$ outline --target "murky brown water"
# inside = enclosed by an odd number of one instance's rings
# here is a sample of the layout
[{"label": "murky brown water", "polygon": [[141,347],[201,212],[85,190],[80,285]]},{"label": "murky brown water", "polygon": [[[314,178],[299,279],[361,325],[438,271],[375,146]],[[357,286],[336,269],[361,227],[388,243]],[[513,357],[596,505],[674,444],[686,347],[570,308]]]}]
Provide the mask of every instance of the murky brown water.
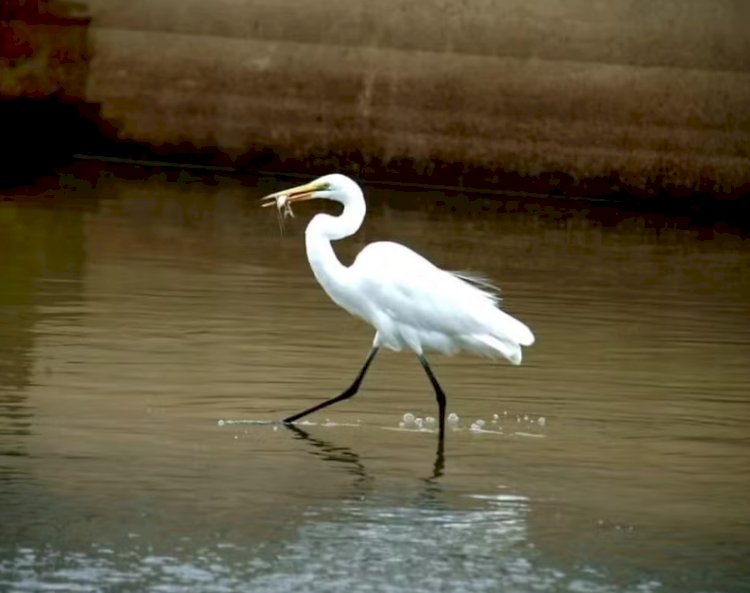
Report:
[{"label": "murky brown water", "polygon": [[[561,205],[370,188],[370,211],[363,232],[337,249],[347,261],[368,241],[390,238],[411,245],[445,268],[483,270],[503,286],[506,308],[531,325],[539,339],[519,368],[467,356],[431,358],[460,426],[447,434],[444,468],[436,468],[436,433],[398,429],[403,414],[435,415],[431,386],[413,355],[382,353],[355,399],[312,417],[302,432],[247,421],[276,420],[336,393],[352,379],[369,347],[373,331],[330,303],[309,272],[303,246],[304,223],[316,207],[300,208],[282,240],[273,214],[258,208],[255,198],[290,182],[261,179],[254,184],[174,173],[146,178],[153,170],[116,168],[84,181],[71,174],[47,183],[42,194],[0,202],[0,589],[12,591],[730,591],[750,590],[750,432],[750,244],[745,239],[663,220],[653,229],[637,218],[610,218],[587,208],[567,211]],[[468,430],[476,419],[486,420],[486,433]]]}]

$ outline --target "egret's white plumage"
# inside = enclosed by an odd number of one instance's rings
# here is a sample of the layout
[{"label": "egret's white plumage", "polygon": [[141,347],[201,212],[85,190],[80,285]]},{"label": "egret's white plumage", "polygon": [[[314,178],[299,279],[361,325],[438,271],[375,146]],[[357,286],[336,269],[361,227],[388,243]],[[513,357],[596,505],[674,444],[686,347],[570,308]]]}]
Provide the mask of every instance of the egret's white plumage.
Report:
[{"label": "egret's white plumage", "polygon": [[352,267],[352,276],[357,292],[364,294],[368,309],[362,316],[378,329],[375,344],[395,349],[408,348],[419,354],[426,350],[434,350],[447,354],[465,350],[488,356],[502,355],[515,364],[521,363],[521,346],[533,343],[533,335],[526,326],[498,308],[498,299],[496,294],[475,286],[453,273],[439,269],[420,255],[397,243],[383,242],[369,245],[359,254]]},{"label": "egret's white plumage", "polygon": [[[289,214],[293,202],[314,199],[327,199],[341,203],[344,208],[339,217],[321,213],[313,217],[306,230],[306,251],[315,277],[332,300],[350,313],[367,321],[376,328],[372,353],[356,382],[355,390],[374,353],[381,347],[397,350],[410,349],[418,355],[437,392],[438,388],[423,356],[425,351],[435,351],[450,354],[463,350],[491,357],[502,356],[514,364],[520,364],[522,357],[521,347],[533,344],[534,336],[528,327],[499,308],[500,299],[493,287],[484,278],[442,270],[417,253],[395,242],[371,243],[361,251],[351,266],[344,266],[335,255],[331,242],[355,234],[360,227],[366,214],[366,204],[360,187],[345,175],[331,174],[296,188],[268,196],[266,205],[275,204]],[[296,416],[292,419],[318,409],[321,405]],[[341,398],[334,398],[325,405]]]}]

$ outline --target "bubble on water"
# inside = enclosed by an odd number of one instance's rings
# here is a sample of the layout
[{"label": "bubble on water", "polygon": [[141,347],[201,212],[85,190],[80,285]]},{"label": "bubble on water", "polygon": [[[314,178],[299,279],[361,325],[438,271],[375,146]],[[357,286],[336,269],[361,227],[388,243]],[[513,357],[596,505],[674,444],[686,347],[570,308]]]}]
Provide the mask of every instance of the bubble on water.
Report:
[{"label": "bubble on water", "polygon": [[435,418],[430,416],[426,416],[424,420],[424,423],[426,427],[433,427],[437,424],[435,423],[437,422]]},{"label": "bubble on water", "polygon": [[545,426],[546,422],[546,418],[542,416],[538,418],[537,423],[541,426]]},{"label": "bubble on water", "polygon": [[447,418],[448,423],[454,425],[458,424],[459,420],[459,416],[455,413],[450,413]]},{"label": "bubble on water", "polygon": [[219,419],[217,423],[219,427],[221,427],[225,425],[225,421],[223,419]]},{"label": "bubble on water", "polygon": [[473,432],[478,432],[482,431],[482,426],[477,422],[475,422],[471,424],[470,429]]},{"label": "bubble on water", "polygon": [[483,429],[486,424],[485,420],[481,419],[477,419],[474,423],[476,425],[481,429],[482,427]]},{"label": "bubble on water", "polygon": [[528,415],[524,415],[523,418],[523,420],[527,422],[529,421],[529,417]]},{"label": "bubble on water", "polygon": [[410,413],[405,413],[403,416],[403,421],[406,425],[410,425],[414,423],[415,419],[415,418],[414,414]]},{"label": "bubble on water", "polygon": [[238,435],[234,435],[234,440],[238,440],[239,436],[238,438]]},{"label": "bubble on water", "polygon": [[499,415],[496,413],[494,413],[492,419],[493,417],[493,421],[496,422],[499,420]]},{"label": "bubble on water", "polygon": [[401,428],[405,428],[405,423],[403,422],[399,422],[398,427]]},{"label": "bubble on water", "polygon": [[508,416],[508,414],[507,410],[504,410],[503,412],[503,416]]},{"label": "bubble on water", "polygon": [[421,429],[422,428],[424,424],[424,419],[417,417],[414,422],[417,427]]},{"label": "bubble on water", "polygon": [[278,426],[273,426],[273,430],[276,431],[278,431]]}]

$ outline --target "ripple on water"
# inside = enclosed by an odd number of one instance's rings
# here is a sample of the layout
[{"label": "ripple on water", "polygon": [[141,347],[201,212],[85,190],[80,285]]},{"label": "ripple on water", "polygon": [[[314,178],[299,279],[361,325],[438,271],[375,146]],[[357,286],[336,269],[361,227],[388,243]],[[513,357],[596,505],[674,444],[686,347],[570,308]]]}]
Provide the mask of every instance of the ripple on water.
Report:
[{"label": "ripple on water", "polygon": [[0,552],[0,584],[20,593],[56,591],[97,591],[110,586],[122,591],[201,591],[207,589],[220,592],[260,591],[361,592],[369,591],[452,592],[474,591],[479,592],[577,591],[591,593],[627,592],[646,593],[661,591],[662,584],[657,580],[633,576],[630,582],[611,582],[606,572],[587,565],[566,570],[546,565],[542,555],[528,543],[529,498],[514,494],[474,495],[475,507],[462,510],[391,505],[384,501],[350,501],[322,511],[299,527],[293,535],[270,549],[262,545],[244,547],[225,542],[189,550],[190,542],[183,542],[185,551],[179,555],[158,553],[134,540],[126,550],[93,546],[85,552],[64,553],[49,547],[39,549],[20,547],[11,554]]}]

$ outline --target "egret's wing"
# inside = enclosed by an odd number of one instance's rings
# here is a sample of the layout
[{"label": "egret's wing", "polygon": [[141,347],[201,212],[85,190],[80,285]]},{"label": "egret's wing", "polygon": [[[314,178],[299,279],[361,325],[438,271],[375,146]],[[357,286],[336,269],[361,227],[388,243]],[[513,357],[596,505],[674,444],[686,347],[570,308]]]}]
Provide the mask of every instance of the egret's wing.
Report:
[{"label": "egret's wing", "polygon": [[388,315],[394,322],[411,326],[419,329],[451,335],[469,335],[479,333],[497,333],[515,339],[515,333],[525,339],[528,327],[496,308],[497,296],[493,293],[473,285],[457,275],[440,269],[418,254],[397,243],[382,242],[369,245],[360,254],[352,267],[358,282],[372,309]]}]

